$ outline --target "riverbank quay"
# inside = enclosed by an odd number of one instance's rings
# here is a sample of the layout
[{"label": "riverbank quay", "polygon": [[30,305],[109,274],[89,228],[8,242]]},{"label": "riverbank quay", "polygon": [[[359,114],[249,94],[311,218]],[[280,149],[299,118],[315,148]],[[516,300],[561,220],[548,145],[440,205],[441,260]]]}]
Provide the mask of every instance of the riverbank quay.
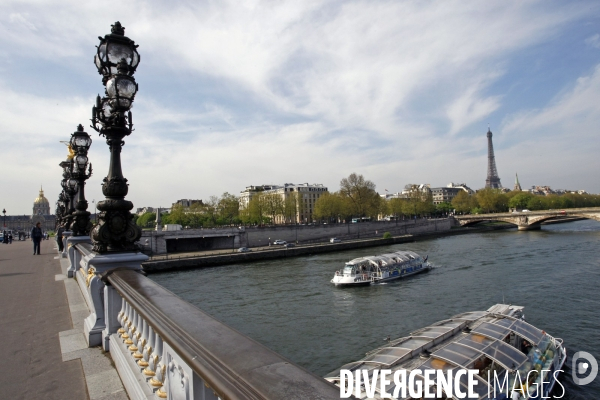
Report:
[{"label": "riverbank quay", "polygon": [[99,349],[85,349],[86,354],[78,349],[77,341],[84,336],[76,336],[82,321],[73,318],[78,312],[77,305],[69,303],[70,291],[63,283],[65,276],[57,257],[55,240],[41,241],[41,255],[32,255],[32,241],[15,242],[0,247],[0,318],[0,334],[2,338],[0,345],[0,356],[4,362],[0,364],[0,382],[3,398],[22,399],[127,399],[125,394],[107,392],[105,384],[110,381],[105,371],[111,371],[116,377],[116,372],[109,361]]},{"label": "riverbank quay", "polygon": [[355,239],[336,243],[324,243],[301,245],[288,248],[281,246],[264,246],[256,248],[252,248],[250,252],[240,253],[229,250],[187,253],[168,256],[156,256],[151,260],[142,263],[142,267],[146,273],[158,273],[168,271],[203,268],[273,259],[282,259],[322,253],[332,252],[405,243],[442,237],[516,228],[513,224],[493,223],[485,226],[475,227],[457,227],[449,230],[416,234],[394,236],[386,239],[380,238]]}]

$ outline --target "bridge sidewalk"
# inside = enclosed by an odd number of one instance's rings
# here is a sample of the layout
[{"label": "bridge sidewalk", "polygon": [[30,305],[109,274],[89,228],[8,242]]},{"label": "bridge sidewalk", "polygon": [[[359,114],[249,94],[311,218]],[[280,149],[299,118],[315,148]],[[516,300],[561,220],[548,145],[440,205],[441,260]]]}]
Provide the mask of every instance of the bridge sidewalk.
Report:
[{"label": "bridge sidewalk", "polygon": [[41,255],[33,256],[32,241],[18,241],[11,244],[0,244],[0,336],[0,386],[2,390],[2,398],[27,399],[90,399],[95,400],[128,399],[109,356],[104,354],[100,348],[88,349],[83,334],[83,318],[89,313],[76,283],[65,276],[66,262],[57,260],[56,241],[48,240],[41,243]]}]

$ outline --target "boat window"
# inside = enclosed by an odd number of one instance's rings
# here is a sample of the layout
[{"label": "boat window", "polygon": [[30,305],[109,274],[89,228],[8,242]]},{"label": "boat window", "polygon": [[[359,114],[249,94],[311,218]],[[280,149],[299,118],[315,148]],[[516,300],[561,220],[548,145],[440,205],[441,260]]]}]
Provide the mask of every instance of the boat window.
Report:
[{"label": "boat window", "polygon": [[484,311],[475,311],[471,312],[468,312],[456,315],[457,316],[452,317],[452,319],[464,319],[472,321],[476,320],[488,314],[488,312]]},{"label": "boat window", "polygon": [[460,340],[459,343],[461,343],[479,350],[481,350],[489,345],[494,342],[494,340],[482,335],[475,334],[471,334],[466,337]]},{"label": "boat window", "polygon": [[461,345],[457,343],[452,343],[447,346],[434,352],[433,356],[438,358],[445,359],[454,363],[461,366],[466,366],[470,364],[474,359],[481,355],[477,350]]},{"label": "boat window", "polygon": [[387,355],[391,355],[397,357],[401,357],[405,355],[411,351],[408,349],[399,348],[395,347],[386,347],[377,352],[377,354]]},{"label": "boat window", "polygon": [[[487,399],[489,391],[489,385],[484,380],[477,376],[474,376],[478,384],[473,385],[473,391],[477,394],[479,399]],[[462,387],[462,391],[468,395],[469,389],[468,380],[468,376],[469,375],[465,374],[460,376],[460,383]]]},{"label": "boat window", "polygon": [[489,337],[496,339],[504,339],[511,331],[503,327],[486,322],[484,322],[473,330],[473,332],[482,334]]},{"label": "boat window", "polygon": [[445,373],[449,370],[456,368],[457,368],[456,365],[444,360],[435,358],[436,357],[432,357],[418,368],[423,370],[430,369],[441,370]]},{"label": "boat window", "polygon": [[439,326],[455,328],[465,323],[463,322],[465,321],[457,321],[449,320],[437,325],[434,326]]},{"label": "boat window", "polygon": [[333,371],[332,372],[325,375],[325,378],[339,378],[340,374],[341,369],[346,369],[351,371],[355,371],[355,370],[360,368],[360,366],[364,364],[361,362],[353,362],[343,366],[340,368]]},{"label": "boat window", "polygon": [[450,327],[437,326],[433,327],[429,327],[412,333],[410,334],[414,336],[434,338],[432,339],[434,339],[444,335],[446,333],[452,330],[452,328]]},{"label": "boat window", "polygon": [[355,266],[351,265],[346,265],[344,268],[343,273],[352,273],[353,271],[353,267]]},{"label": "boat window", "polygon": [[398,361],[401,358],[391,355],[386,355],[377,353],[365,358],[362,360],[366,363],[375,363],[380,364],[391,365]]},{"label": "boat window", "polygon": [[523,321],[519,320],[515,320],[511,328],[515,332],[529,340],[532,344],[538,345],[544,335],[542,331]]},{"label": "boat window", "polygon": [[488,347],[482,351],[489,356],[489,357],[498,361],[505,366],[511,369],[517,369],[521,365],[527,361],[527,357],[522,353],[515,348],[501,341],[496,341]]},{"label": "boat window", "polygon": [[411,350],[413,350],[421,347],[428,343],[432,341],[425,339],[411,338],[407,340],[394,346],[394,347],[403,348]]},{"label": "boat window", "polygon": [[359,362],[355,362],[347,364],[338,369],[335,370],[325,376],[325,378],[333,379],[340,377],[340,370],[345,369],[352,371],[360,370],[364,370],[368,371],[368,375],[372,377],[373,370],[380,368],[377,364],[366,364],[360,360]]}]

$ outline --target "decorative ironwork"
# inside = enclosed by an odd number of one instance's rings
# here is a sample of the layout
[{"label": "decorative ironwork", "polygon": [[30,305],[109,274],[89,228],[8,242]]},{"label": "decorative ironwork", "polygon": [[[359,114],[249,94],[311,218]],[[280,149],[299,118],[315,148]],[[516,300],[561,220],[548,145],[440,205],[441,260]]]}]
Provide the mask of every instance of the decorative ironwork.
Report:
[{"label": "decorative ironwork", "polygon": [[73,236],[88,236],[92,228],[92,224],[90,220],[90,214],[87,210],[88,204],[84,194],[85,182],[92,174],[92,165],[88,161],[87,153],[92,142],[92,140],[84,130],[83,126],[79,125],[76,132],[73,133],[70,142],[70,147],[75,153],[72,164],[72,170],[71,174],[73,178],[77,183],[77,197],[73,201],[75,210],[72,214],[71,230],[73,231]]},{"label": "decorative ironwork", "polygon": [[488,128],[487,136],[488,142],[488,166],[486,183],[485,188],[494,188],[501,189],[502,187],[496,168],[494,152],[492,140],[492,131]]},{"label": "decorative ironwork", "polygon": [[69,154],[67,159],[59,164],[63,169],[63,178],[61,182],[64,208],[64,210],[61,222],[62,227],[66,230],[70,230],[73,217],[72,213],[75,211],[73,200],[77,190],[77,181],[72,178],[73,160]]},{"label": "decorative ironwork", "polygon": [[105,87],[105,94],[102,98],[98,95],[92,110],[92,128],[105,137],[111,153],[109,172],[103,180],[102,189],[106,199],[97,203],[97,208],[100,212],[98,224],[92,229],[91,238],[94,245],[93,250],[100,253],[138,250],[136,243],[141,236],[141,230],[133,221],[133,216],[130,212],[134,204],[124,199],[128,192],[127,180],[122,173],[120,153],[124,144],[123,138],[134,132],[130,108],[139,87],[133,77],[140,59],[135,42],[124,36],[124,29],[118,21],[112,27],[112,33],[101,39],[94,61]]}]

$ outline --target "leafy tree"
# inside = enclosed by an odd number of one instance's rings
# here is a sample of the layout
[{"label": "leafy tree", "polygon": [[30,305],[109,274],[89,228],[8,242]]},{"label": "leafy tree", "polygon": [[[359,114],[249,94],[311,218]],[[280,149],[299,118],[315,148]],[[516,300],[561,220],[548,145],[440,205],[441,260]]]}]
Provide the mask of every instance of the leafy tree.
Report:
[{"label": "leafy tree", "polygon": [[484,210],[489,213],[498,210],[498,202],[500,193],[501,193],[499,189],[486,188],[479,190],[476,194],[477,201],[480,207]]},{"label": "leafy tree", "polygon": [[185,211],[184,207],[179,204],[175,204],[171,209],[171,212],[164,218],[161,214],[161,219],[167,219],[162,224],[178,224],[183,226],[187,226],[189,225],[188,221],[188,217]]},{"label": "leafy tree", "polygon": [[156,213],[152,212],[146,212],[137,218],[136,224],[142,228],[147,228],[154,227],[154,226],[156,219]]},{"label": "leafy tree", "polygon": [[292,192],[287,194],[283,203],[283,215],[285,223],[289,223],[293,222],[296,223],[298,222],[297,217],[299,214],[301,206],[299,200],[299,192]]},{"label": "leafy tree", "polygon": [[395,216],[397,218],[404,215],[408,215],[404,212],[405,206],[404,208],[404,203],[406,203],[406,199],[397,198],[393,198],[386,202],[387,204],[387,209],[386,214]]},{"label": "leafy tree", "polygon": [[534,195],[530,193],[526,192],[521,192],[511,197],[508,203],[509,207],[512,208],[519,209],[523,209],[527,208],[528,203],[530,200]]},{"label": "leafy tree", "polygon": [[379,210],[380,195],[375,190],[375,185],[372,181],[364,179],[363,175],[358,175],[355,173],[351,173],[348,178],[343,178],[340,183],[340,195],[348,201],[347,204],[352,215],[359,217],[363,217],[367,216],[376,217]]},{"label": "leafy tree", "polygon": [[332,193],[326,192],[320,196],[315,203],[314,208],[314,217],[317,219],[330,221],[336,221],[339,216],[343,213],[343,208],[344,206],[342,197],[337,193]]},{"label": "leafy tree", "polygon": [[227,224],[231,225],[235,221],[239,219],[239,198],[234,195],[225,192],[221,197],[218,202],[218,207],[220,220]]},{"label": "leafy tree", "polygon": [[441,202],[443,203],[440,203],[435,206],[436,208],[435,210],[437,214],[447,214],[451,212],[454,208],[451,203],[445,202]]},{"label": "leafy tree", "polygon": [[475,198],[471,195],[469,195],[465,190],[461,190],[453,199],[451,204],[457,212],[466,213],[470,211],[477,206],[477,202]]}]

